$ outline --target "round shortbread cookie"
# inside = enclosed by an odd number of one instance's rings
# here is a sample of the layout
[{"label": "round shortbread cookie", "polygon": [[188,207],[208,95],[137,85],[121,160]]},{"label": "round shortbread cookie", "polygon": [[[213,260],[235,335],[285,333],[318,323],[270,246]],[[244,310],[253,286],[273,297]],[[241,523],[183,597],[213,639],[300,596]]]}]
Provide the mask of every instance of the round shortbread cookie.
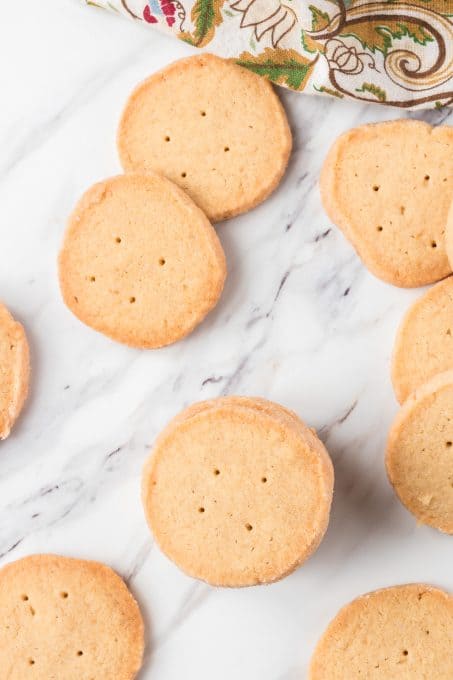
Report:
[{"label": "round shortbread cookie", "polygon": [[29,349],[24,329],[21,324],[15,321],[5,306],[0,303],[0,441],[8,436],[23,406],[28,392],[29,376]]},{"label": "round shortbread cookie", "polygon": [[52,555],[33,555],[9,564],[0,570],[0,643],[1,677],[10,680],[23,680],[30,677],[34,680],[92,680],[96,678],[109,678],[117,680],[133,680],[141,667],[144,645],[144,626],[138,605],[120,577],[104,564]]},{"label": "round shortbread cookie", "polygon": [[203,213],[175,184],[157,175],[142,176],[129,175],[112,178],[91,187],[84,195],[70,218],[59,260],[60,285],[65,303],[81,321],[115,340],[138,348],[156,348],[170,344],[186,336],[216,304],[222,291],[226,274],[225,256],[215,231]]},{"label": "round shortbread cookie", "polygon": [[431,287],[413,304],[407,312],[399,328],[396,338],[392,361],[392,382],[398,400],[401,404],[416,389],[436,374],[453,368],[453,275]]},{"label": "round shortbread cookie", "polygon": [[453,597],[442,590],[423,584],[410,584],[386,588],[363,595],[342,608],[330,624],[318,643],[311,661],[308,678],[312,680],[432,680],[450,680],[453,676]]},{"label": "round shortbread cookie", "polygon": [[128,100],[119,126],[118,146],[121,163],[125,171],[146,173],[152,170],[163,174],[183,188],[212,221],[217,221],[245,212],[263,201],[277,186],[285,170],[291,150],[292,137],[284,110],[271,84],[265,79],[240,66],[210,54],[202,54],[179,60],[149,78],[137,87]]},{"label": "round shortbread cookie", "polygon": [[147,520],[162,551],[188,574],[219,586],[246,586],[272,582],[284,577],[302,563],[316,550],[327,528],[333,489],[333,467],[324,446],[308,427],[293,414],[266,400],[231,397],[194,405],[175,418],[159,436],[143,473],[142,496]]},{"label": "round shortbread cookie", "polygon": [[411,120],[397,120],[383,123],[369,124],[350,130],[339,137],[329,152],[323,167],[320,185],[323,205],[331,220],[341,228],[371,272],[388,283],[404,287],[416,287],[434,282],[447,276],[452,270],[447,258],[445,246],[445,228],[449,206],[453,195],[453,128],[446,126],[433,127],[423,122]]},{"label": "round shortbread cookie", "polygon": [[386,456],[386,466],[389,479],[402,503],[423,524],[429,525],[449,534],[453,534],[453,370],[437,375],[418,389],[405,401],[392,426],[388,438]]}]

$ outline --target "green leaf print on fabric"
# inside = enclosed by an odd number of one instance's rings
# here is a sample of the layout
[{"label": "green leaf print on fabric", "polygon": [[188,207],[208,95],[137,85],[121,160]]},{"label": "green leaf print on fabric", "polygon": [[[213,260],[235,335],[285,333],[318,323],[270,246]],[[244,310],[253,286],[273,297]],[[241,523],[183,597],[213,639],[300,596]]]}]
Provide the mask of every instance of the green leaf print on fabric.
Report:
[{"label": "green leaf print on fabric", "polygon": [[355,26],[351,26],[351,30],[347,33],[341,33],[339,37],[354,37],[358,39],[362,45],[364,49],[368,49],[373,53],[380,50],[385,56],[393,44],[393,40],[399,40],[406,37],[409,38],[419,45],[424,45],[434,41],[433,37],[426,32],[423,27],[414,23],[407,22],[405,23],[388,20],[385,26],[376,22],[371,21],[367,23],[358,24]]},{"label": "green leaf print on fabric", "polygon": [[313,87],[316,91],[320,93],[324,93],[340,99],[344,99],[344,95],[336,90],[323,86],[318,87],[314,84]]},{"label": "green leaf print on fabric", "polygon": [[362,88],[356,88],[356,92],[365,93],[363,92],[368,92],[372,94],[380,101],[385,102],[387,98],[386,93],[382,88],[371,83],[363,83]]},{"label": "green leaf print on fabric", "polygon": [[301,32],[301,44],[304,50],[308,53],[315,54],[319,52],[324,52],[324,44],[321,42],[316,40],[311,36],[306,31],[302,29]]},{"label": "green leaf print on fabric", "polygon": [[318,31],[325,28],[330,22],[330,18],[328,13],[322,11],[318,8],[313,5],[309,5],[309,9],[311,13],[312,17],[312,31]]},{"label": "green leaf print on fabric", "polygon": [[215,29],[222,21],[221,8],[226,0],[196,0],[191,11],[191,19],[195,27],[193,33],[183,31],[178,37],[186,42],[197,47],[202,47],[208,44],[213,38],[215,33]]},{"label": "green leaf print on fabric", "polygon": [[256,56],[246,52],[242,53],[235,61],[240,65],[249,69],[259,75],[264,76],[276,83],[285,84],[295,90],[302,90],[305,86],[316,60],[311,61],[304,57],[294,50],[274,49],[266,48],[262,54]]},{"label": "green leaf print on fabric", "polygon": [[[317,31],[322,30],[328,26],[331,20],[331,19],[328,13],[321,10],[313,5],[308,5],[312,16],[312,24],[311,31]],[[324,44],[311,36],[309,31],[302,29],[301,32],[301,44],[304,50],[310,54],[323,53],[324,51]]]}]

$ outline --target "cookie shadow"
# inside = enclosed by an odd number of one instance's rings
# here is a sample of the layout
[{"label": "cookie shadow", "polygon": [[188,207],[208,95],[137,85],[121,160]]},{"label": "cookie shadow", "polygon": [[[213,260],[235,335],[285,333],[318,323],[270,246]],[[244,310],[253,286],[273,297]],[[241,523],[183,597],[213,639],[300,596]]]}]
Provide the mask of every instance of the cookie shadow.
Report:
[{"label": "cookie shadow", "polygon": [[361,444],[337,445],[329,440],[328,449],[334,465],[335,475],[334,494],[329,525],[323,541],[311,561],[315,566],[318,561],[330,564],[338,564],[361,546],[371,536],[385,535],[388,541],[396,540],[402,534],[401,515],[402,509],[388,481],[385,470],[383,448],[368,451],[369,455],[360,456],[357,448]]}]

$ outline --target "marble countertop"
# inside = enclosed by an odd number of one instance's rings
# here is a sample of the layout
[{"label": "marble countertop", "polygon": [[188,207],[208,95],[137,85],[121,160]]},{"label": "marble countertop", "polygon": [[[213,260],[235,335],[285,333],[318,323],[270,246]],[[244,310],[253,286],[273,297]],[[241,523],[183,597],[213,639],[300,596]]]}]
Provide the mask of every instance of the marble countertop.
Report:
[{"label": "marble countertop", "polygon": [[[31,345],[32,387],[27,406],[11,437],[0,445],[0,565],[33,552],[52,552],[104,561],[122,574],[139,600],[147,622],[147,652],[141,680],[303,680],[314,644],[339,606],[361,593],[385,585],[422,580],[453,590],[452,538],[417,524],[398,502],[386,480],[383,458],[387,430],[397,407],[390,383],[389,362],[395,330],[404,311],[421,291],[396,289],[381,282],[366,271],[347,242],[322,211],[316,180],[328,146],[342,130],[361,123],[399,117],[400,111],[281,92],[294,132],[294,153],[284,181],[272,197],[252,212],[217,226],[229,264],[229,278],[219,306],[187,340],[161,351],[136,351],[113,343],[79,323],[61,303],[56,276],[56,259],[68,213],[83,190],[93,182],[120,171],[114,140],[120,110],[133,86],[156,69],[192,51],[187,45],[72,0],[42,0],[32,3],[4,3],[0,28],[0,51],[2,58],[2,104],[0,111],[0,296],[26,327]],[[157,433],[169,419],[191,401],[233,393],[265,396],[293,409],[318,430],[332,456],[337,474],[331,524],[318,552],[293,575],[272,586],[238,590],[215,589],[184,576],[157,549],[144,522],[139,493],[141,468]],[[447,121],[449,112],[434,111],[416,115],[435,124]]]}]

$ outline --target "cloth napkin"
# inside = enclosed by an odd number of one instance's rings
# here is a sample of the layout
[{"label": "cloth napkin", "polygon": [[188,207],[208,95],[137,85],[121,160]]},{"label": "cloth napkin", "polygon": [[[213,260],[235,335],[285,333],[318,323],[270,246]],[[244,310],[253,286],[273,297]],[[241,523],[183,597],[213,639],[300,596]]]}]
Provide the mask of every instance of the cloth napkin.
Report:
[{"label": "cloth napkin", "polygon": [[383,0],[376,2],[360,0],[81,0],[87,4],[109,9],[133,20],[163,30],[192,45],[234,60],[239,64],[283,86],[310,94],[318,93],[405,108],[423,108],[451,106],[453,102],[453,0]]}]

